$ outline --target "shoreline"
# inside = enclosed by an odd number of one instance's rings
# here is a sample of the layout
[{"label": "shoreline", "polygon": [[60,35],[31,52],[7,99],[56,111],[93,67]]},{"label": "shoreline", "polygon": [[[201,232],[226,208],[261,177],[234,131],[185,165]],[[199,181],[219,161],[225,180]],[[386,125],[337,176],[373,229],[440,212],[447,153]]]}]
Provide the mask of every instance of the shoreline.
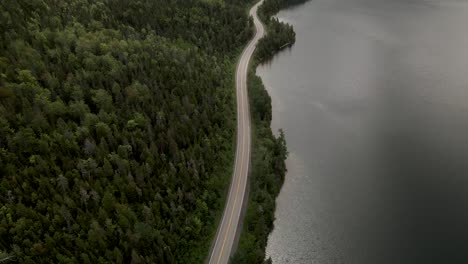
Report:
[{"label": "shoreline", "polygon": [[271,129],[272,111],[271,99],[261,79],[255,72],[258,65],[267,62],[276,54],[287,46],[292,46],[295,42],[295,34],[293,28],[288,24],[271,17],[281,9],[300,2],[306,2],[303,0],[290,2],[285,0],[279,3],[270,0],[266,0],[259,8],[259,14],[260,20],[265,26],[267,33],[259,42],[255,51],[254,60],[249,67],[248,84],[252,124],[252,153],[251,168],[249,179],[250,191],[245,211],[245,217],[237,251],[231,259],[231,263],[271,263],[271,259],[266,259],[266,246],[269,235],[273,229],[274,214],[276,207],[276,199],[282,187],[286,171],[285,161],[288,156],[284,134],[281,129],[276,137]]}]

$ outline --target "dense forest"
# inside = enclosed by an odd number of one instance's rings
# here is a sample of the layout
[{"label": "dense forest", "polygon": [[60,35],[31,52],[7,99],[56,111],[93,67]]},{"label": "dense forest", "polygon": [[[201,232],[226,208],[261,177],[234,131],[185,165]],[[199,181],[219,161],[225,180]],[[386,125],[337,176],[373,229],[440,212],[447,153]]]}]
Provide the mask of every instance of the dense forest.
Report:
[{"label": "dense forest", "polygon": [[0,0],[0,260],[22,263],[201,263],[206,256],[231,176],[235,138],[235,116],[234,69],[237,55],[252,35],[252,26],[246,12],[248,0],[67,0]]}]

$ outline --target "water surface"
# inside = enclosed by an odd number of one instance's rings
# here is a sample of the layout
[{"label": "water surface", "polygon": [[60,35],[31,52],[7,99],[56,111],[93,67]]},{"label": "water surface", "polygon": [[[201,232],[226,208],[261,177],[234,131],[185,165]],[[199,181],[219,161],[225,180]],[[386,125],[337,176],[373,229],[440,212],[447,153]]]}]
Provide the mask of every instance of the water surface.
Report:
[{"label": "water surface", "polygon": [[257,69],[271,95],[273,104],[273,129],[285,129],[290,156],[287,161],[288,171],[284,185],[277,201],[275,228],[269,238],[267,254],[276,263],[468,263],[468,0],[312,0],[303,5],[280,12],[279,18],[294,25],[297,35],[297,42],[291,49],[284,51],[274,58],[272,62]]}]

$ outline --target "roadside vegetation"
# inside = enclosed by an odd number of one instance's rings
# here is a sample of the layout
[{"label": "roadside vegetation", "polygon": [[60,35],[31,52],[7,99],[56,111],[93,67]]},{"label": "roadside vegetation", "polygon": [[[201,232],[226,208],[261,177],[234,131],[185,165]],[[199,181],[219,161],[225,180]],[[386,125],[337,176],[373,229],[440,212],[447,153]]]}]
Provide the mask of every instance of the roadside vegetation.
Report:
[{"label": "roadside vegetation", "polygon": [[254,56],[254,60],[249,67],[248,86],[252,120],[252,152],[249,200],[237,251],[231,259],[231,263],[235,264],[252,263],[271,263],[271,259],[265,259],[265,252],[268,236],[273,228],[275,205],[275,200],[283,184],[286,171],[285,161],[288,154],[284,133],[280,130],[276,138],[270,128],[272,116],[271,99],[260,78],[255,74],[255,70],[258,65],[267,61],[277,52],[295,42],[295,33],[291,25],[279,21],[271,16],[275,14],[282,8],[301,3],[308,0],[266,0],[259,8],[259,17],[266,27],[267,35],[259,41]]},{"label": "roadside vegetation", "polygon": [[265,89],[259,77],[255,75],[253,66],[249,73],[249,80],[248,82],[252,121],[252,154],[250,178],[249,200],[243,225],[243,228],[237,251],[232,259],[232,263],[264,263],[265,257],[265,251],[268,235],[273,227],[275,204],[275,199],[279,192],[284,179],[285,171],[285,160],[287,156],[286,142],[282,131],[277,139],[270,129],[271,117],[271,100]]}]

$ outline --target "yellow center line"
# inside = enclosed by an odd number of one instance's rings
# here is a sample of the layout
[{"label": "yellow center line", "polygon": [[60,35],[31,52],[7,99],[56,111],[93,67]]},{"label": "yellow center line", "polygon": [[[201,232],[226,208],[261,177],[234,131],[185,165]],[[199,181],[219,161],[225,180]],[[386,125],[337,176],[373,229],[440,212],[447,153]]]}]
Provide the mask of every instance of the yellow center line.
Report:
[{"label": "yellow center line", "polygon": [[[241,179],[243,174],[245,150],[245,145],[251,140],[245,141],[246,137],[251,135],[247,135],[245,122],[246,118],[246,112],[244,108],[245,93],[244,89],[247,90],[247,83],[246,79],[247,73],[247,68],[245,68],[249,65],[250,59],[249,57],[246,62],[242,62],[244,56],[250,57],[252,54],[256,43],[260,35],[263,35],[263,28],[259,29],[258,25],[256,20],[255,25],[257,30],[256,34],[247,47],[244,51],[241,57],[241,63],[237,69],[241,71],[235,73],[240,75],[240,82],[239,86],[240,86],[238,102],[241,108],[237,110],[242,112],[240,120],[243,121],[237,124],[239,125],[244,123],[241,134],[242,140],[242,148],[240,164],[240,172],[237,182],[236,192],[227,228],[225,231],[222,246],[216,263],[219,264],[223,255],[225,246],[230,229],[232,224],[232,220],[236,206],[239,194],[240,188]],[[256,11],[250,14],[256,16]],[[250,123],[246,125],[250,128]],[[236,156],[236,162],[238,161]]]},{"label": "yellow center line", "polygon": [[[232,218],[234,214],[234,209],[236,208],[236,204],[240,188],[240,185],[241,177],[238,177],[237,182],[237,186],[236,193],[234,201],[234,204],[232,208],[231,213],[228,224],[227,230],[225,233],[220,253],[218,258],[217,263],[219,263],[223,255],[224,249],[228,234],[228,232],[231,226],[232,222]],[[242,151],[240,165],[240,174],[242,175],[243,168],[244,162],[245,147],[244,140],[246,135],[245,130],[245,126],[243,126],[242,133],[244,135],[242,139]],[[241,98],[240,102],[241,104],[241,109],[243,109],[244,101],[244,95],[242,87],[241,87],[240,92]],[[244,123],[245,117],[245,111],[243,111],[242,114],[242,123]],[[241,77],[241,86],[244,82],[243,81],[242,74]]]}]

